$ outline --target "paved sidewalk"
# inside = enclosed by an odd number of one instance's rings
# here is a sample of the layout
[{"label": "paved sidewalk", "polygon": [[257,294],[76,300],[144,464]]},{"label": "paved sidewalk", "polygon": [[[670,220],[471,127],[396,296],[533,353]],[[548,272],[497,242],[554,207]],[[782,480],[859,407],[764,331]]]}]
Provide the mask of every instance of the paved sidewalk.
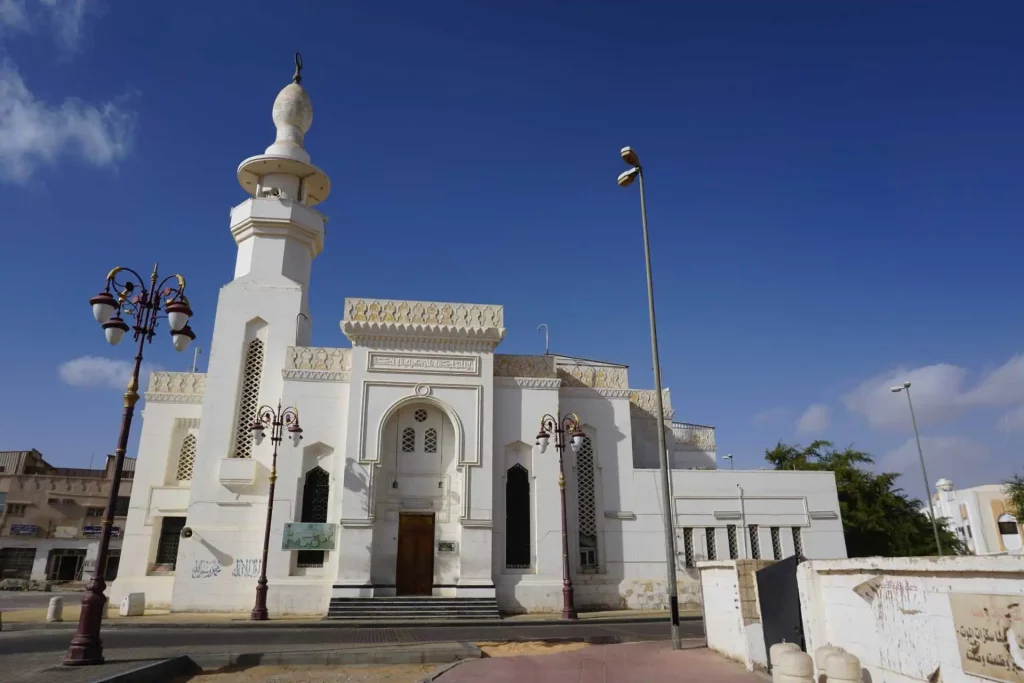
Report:
[{"label": "paved sidewalk", "polygon": [[763,679],[704,647],[702,641],[684,641],[684,651],[672,652],[669,643],[657,642],[594,646],[563,653],[481,659],[462,662],[440,676],[436,683],[525,683],[566,683],[570,681],[584,681],[590,683],[663,683],[674,681],[700,683],[763,683]]}]

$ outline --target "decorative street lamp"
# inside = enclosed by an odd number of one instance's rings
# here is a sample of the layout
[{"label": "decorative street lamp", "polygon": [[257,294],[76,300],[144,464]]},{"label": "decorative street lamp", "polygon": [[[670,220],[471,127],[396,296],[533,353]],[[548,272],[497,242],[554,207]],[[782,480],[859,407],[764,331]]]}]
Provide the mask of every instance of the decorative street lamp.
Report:
[{"label": "decorative street lamp", "polygon": [[580,447],[585,436],[580,426],[580,420],[576,414],[567,414],[559,420],[550,414],[545,414],[541,420],[541,426],[536,442],[542,454],[547,450],[550,438],[554,438],[559,457],[559,481],[561,512],[561,529],[563,576],[563,599],[562,618],[568,620],[576,619],[577,615],[574,605],[573,587],[570,576],[567,528],[565,481],[564,472],[564,452],[566,445],[566,435],[569,436],[572,450],[575,454]]},{"label": "decorative street lamp", "polygon": [[276,481],[276,463],[279,443],[283,440],[284,431],[287,431],[294,447],[298,446],[302,438],[302,430],[299,423],[298,409],[294,407],[283,408],[279,400],[276,412],[271,406],[262,406],[257,412],[257,418],[251,427],[254,443],[260,445],[265,437],[265,427],[270,427],[273,450],[268,504],[262,554],[260,577],[257,584],[255,604],[250,614],[250,620],[268,620],[267,599],[268,586],[267,569],[268,552]]},{"label": "decorative street lamp", "polygon": [[619,175],[616,181],[620,187],[627,187],[638,179],[641,208],[641,217],[645,257],[647,289],[655,387],[657,441],[662,482],[663,507],[665,515],[664,525],[667,579],[669,594],[672,650],[681,650],[676,572],[676,555],[672,516],[674,512],[671,489],[670,470],[665,436],[662,382],[657,337],[653,281],[645,196],[643,169],[635,150],[628,146],[620,149],[620,157],[630,168]]},{"label": "decorative street lamp", "polygon": [[[138,400],[139,373],[145,344],[152,341],[160,318],[167,318],[174,349],[183,352],[196,337],[188,324],[192,312],[185,294],[185,279],[177,273],[158,282],[158,266],[155,265],[148,282],[134,270],[122,267],[113,268],[108,275],[102,292],[90,299],[93,315],[103,328],[107,341],[116,346],[131,328],[137,347],[132,374],[123,397],[124,405],[111,486],[105,511],[94,571],[85,591],[77,630],[63,664],[68,665],[83,665],[102,664],[104,660],[100,630],[106,603],[104,578],[108,557],[109,545],[125,454],[135,407]],[[129,327],[123,316],[133,319],[135,324]]]}]

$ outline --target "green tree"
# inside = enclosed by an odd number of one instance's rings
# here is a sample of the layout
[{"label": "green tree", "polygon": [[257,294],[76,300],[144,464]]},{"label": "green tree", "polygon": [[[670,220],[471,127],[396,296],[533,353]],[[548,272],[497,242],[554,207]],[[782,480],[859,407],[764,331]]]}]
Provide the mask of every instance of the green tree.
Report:
[{"label": "green tree", "polygon": [[1003,482],[1004,487],[1003,492],[1007,496],[1014,515],[1017,519],[1019,524],[1024,523],[1024,475],[1019,474],[1015,474],[1011,477]]},{"label": "green tree", "polygon": [[[895,473],[876,473],[864,468],[874,462],[870,454],[848,447],[841,451],[835,450],[831,441],[818,440],[805,447],[780,442],[772,449],[766,450],[765,458],[778,470],[834,471],[848,555],[852,557],[884,556],[888,557],[936,555],[937,551],[930,518],[921,512],[921,502],[908,497],[896,484],[899,475]],[[948,528],[944,519],[940,519],[940,539],[945,553],[965,554],[967,550],[963,542]]]}]

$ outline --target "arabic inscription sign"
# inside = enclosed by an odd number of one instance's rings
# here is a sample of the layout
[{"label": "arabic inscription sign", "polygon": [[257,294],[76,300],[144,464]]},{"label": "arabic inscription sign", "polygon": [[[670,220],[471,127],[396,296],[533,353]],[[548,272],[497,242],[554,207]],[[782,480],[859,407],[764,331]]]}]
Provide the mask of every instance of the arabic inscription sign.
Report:
[{"label": "arabic inscription sign", "polygon": [[969,674],[1009,683],[1024,683],[1024,595],[949,594],[950,602],[963,671]]}]

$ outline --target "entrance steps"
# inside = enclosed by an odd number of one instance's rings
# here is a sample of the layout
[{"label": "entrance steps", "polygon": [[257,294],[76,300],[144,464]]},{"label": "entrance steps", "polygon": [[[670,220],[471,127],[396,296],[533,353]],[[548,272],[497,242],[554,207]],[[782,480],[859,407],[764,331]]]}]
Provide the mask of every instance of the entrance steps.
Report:
[{"label": "entrance steps", "polygon": [[449,598],[425,596],[421,597],[403,596],[397,597],[352,598],[332,598],[326,619],[359,622],[387,622],[469,620],[500,620],[496,598]]}]

